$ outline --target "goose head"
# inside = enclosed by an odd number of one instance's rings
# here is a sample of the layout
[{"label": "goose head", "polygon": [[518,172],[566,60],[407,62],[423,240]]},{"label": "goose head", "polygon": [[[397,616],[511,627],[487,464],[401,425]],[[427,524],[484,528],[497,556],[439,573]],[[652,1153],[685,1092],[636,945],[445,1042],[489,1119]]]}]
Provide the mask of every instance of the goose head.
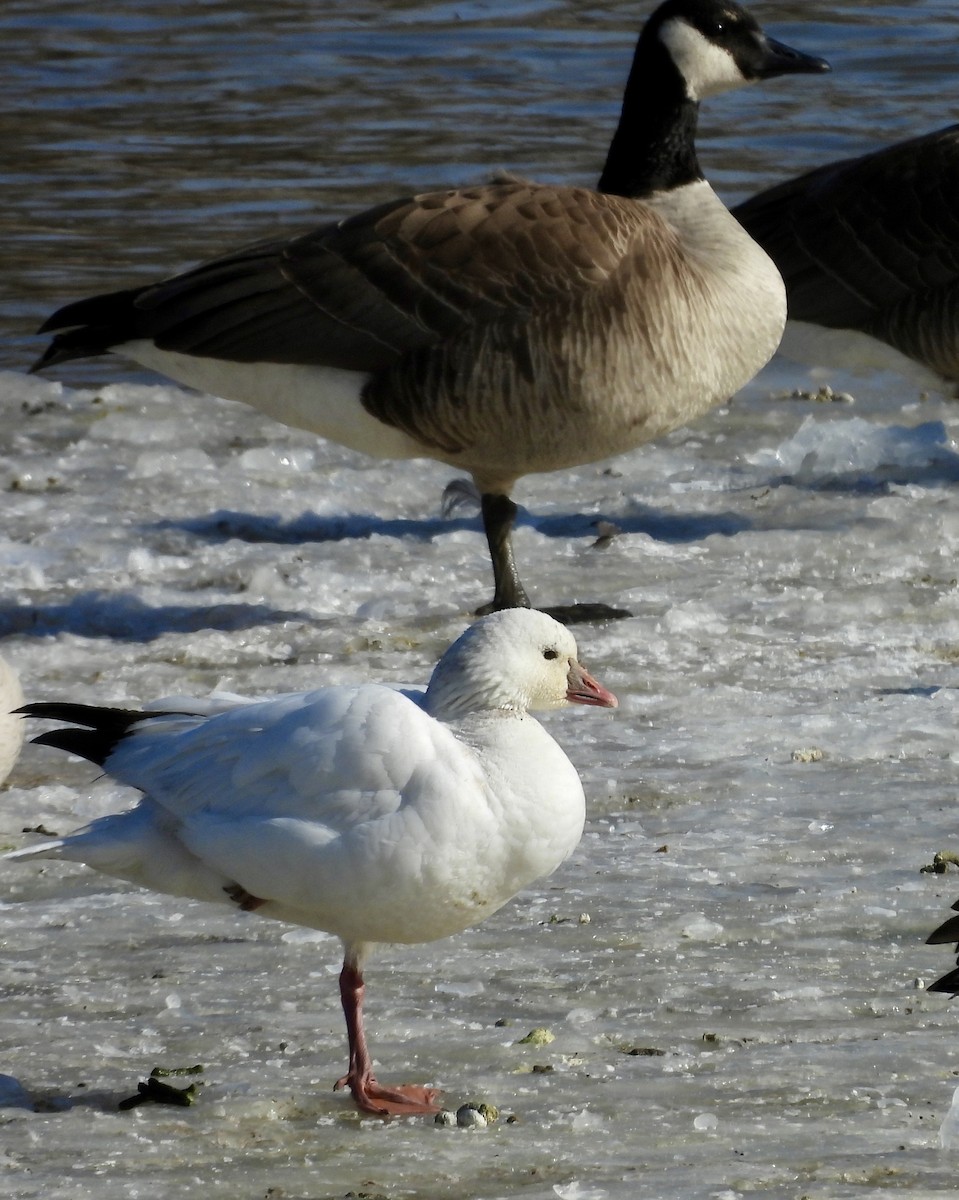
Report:
[{"label": "goose head", "polygon": [[819,73],[830,69],[823,59],[797,51],[766,35],[752,14],[731,0],[667,0],[651,17],[642,34],[640,45],[657,40],[665,47],[683,82],[687,99],[694,102],[752,82],[792,73]]},{"label": "goose head", "polygon": [[434,670],[426,695],[426,710],[439,719],[457,718],[471,712],[498,710],[519,712],[554,709],[573,703],[615,708],[618,702],[615,696],[593,678],[578,660],[576,643],[568,629],[546,614],[533,609],[508,609],[485,616],[467,629],[445,653]]},{"label": "goose head", "polygon": [[695,135],[700,101],[725,91],[779,75],[829,71],[826,61],[793,49],[768,36],[750,13],[732,0],[666,0],[651,15],[640,33],[623,99],[622,112],[598,186],[599,191],[638,199],[703,180],[695,149]]}]

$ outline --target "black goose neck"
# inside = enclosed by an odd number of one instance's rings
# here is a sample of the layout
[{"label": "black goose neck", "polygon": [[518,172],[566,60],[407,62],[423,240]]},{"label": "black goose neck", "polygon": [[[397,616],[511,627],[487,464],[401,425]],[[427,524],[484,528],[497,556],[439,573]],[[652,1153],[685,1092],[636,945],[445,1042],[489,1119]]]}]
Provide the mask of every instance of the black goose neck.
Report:
[{"label": "black goose neck", "polygon": [[688,99],[685,83],[670,55],[653,31],[648,28],[640,37],[625,90],[621,114],[598,185],[599,192],[635,198],[678,187],[702,178],[695,145],[699,103]]}]

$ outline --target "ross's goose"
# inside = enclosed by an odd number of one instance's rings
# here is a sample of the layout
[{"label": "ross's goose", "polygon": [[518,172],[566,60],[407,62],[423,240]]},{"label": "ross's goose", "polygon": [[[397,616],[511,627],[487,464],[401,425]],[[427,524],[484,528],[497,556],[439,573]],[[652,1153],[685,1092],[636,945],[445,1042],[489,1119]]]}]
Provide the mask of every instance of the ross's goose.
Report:
[{"label": "ross's goose", "polygon": [[430,1087],[386,1087],[376,1082],[363,1030],[363,963],[373,942],[425,942],[460,931],[500,908],[522,887],[554,870],[578,845],[584,822],[584,794],[578,775],[564,752],[529,712],[574,703],[614,708],[618,701],[581,667],[571,633],[544,613],[509,609],[477,621],[445,652],[423,693],[378,685],[338,686],[251,703],[219,697],[206,715],[191,701],[184,712],[140,712],[63,703],[29,703],[25,714],[73,723],[33,739],[100,763],[111,777],[144,793],[134,809],[97,820],[72,836],[12,853],[9,859],[58,858],[76,861],[159,892],[208,900],[337,934],[346,948],[339,986],[349,1040],[349,1070],[336,1086],[349,1087],[359,1108],[378,1115],[432,1113],[436,1094]]},{"label": "ross's goose", "polygon": [[[786,320],[783,283],[774,265],[723,206],[702,175],[694,143],[700,101],[739,86],[789,73],[824,71],[828,64],[769,39],[749,13],[731,0],[668,0],[654,11],[639,37],[618,124],[597,189],[536,184],[516,179],[405,198],[291,238],[257,243],[165,280],[74,302],[52,314],[40,332],[59,331],[33,370],[111,350],[203,391],[247,403],[280,420],[381,458],[431,457],[470,473],[478,491],[493,568],[495,593],[486,610],[529,605],[510,546],[516,507],[510,495],[518,478],[620,455],[696,418],[746,384],[775,352]],[[586,605],[566,616],[614,615],[606,606]]]},{"label": "ross's goose", "polygon": [[23,703],[24,698],[20,681],[15,670],[0,656],[0,784],[6,779],[16,762],[21,749],[23,738],[23,722],[15,712]]},{"label": "ross's goose", "polygon": [[924,387],[954,391],[959,381],[959,240],[956,198],[959,191],[959,125],[953,125],[858,156],[833,162],[761,192],[732,210],[737,218],[775,261],[786,282],[789,318],[781,350],[786,357],[817,366],[893,369]]}]

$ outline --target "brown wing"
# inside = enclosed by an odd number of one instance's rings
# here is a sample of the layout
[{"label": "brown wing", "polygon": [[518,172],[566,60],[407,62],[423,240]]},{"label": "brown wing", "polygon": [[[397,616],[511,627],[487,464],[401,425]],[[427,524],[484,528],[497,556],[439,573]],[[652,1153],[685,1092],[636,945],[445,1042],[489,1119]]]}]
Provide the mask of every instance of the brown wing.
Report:
[{"label": "brown wing", "polygon": [[589,191],[512,182],[424,195],[388,204],[295,238],[250,246],[152,286],[96,297],[60,309],[42,331],[63,329],[42,364],[110,349],[135,338],[152,338],[161,349],[240,362],[272,362],[323,365],[370,372],[388,368],[407,355],[425,351],[468,330],[505,323],[517,329],[535,305],[601,283],[616,266],[629,235],[620,205]]}]

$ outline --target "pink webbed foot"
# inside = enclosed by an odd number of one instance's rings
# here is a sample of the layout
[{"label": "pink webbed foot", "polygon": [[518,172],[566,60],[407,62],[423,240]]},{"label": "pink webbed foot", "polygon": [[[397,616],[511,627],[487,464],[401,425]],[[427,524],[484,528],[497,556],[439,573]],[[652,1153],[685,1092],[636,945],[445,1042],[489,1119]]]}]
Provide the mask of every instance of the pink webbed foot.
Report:
[{"label": "pink webbed foot", "polygon": [[439,1094],[438,1090],[416,1085],[382,1086],[375,1079],[364,1032],[362,1011],[365,988],[356,948],[348,948],[339,980],[342,1003],[347,1027],[350,1054],[348,1073],[335,1084],[335,1090],[349,1088],[355,1104],[361,1111],[382,1117],[428,1115],[441,1111],[434,1101]]},{"label": "pink webbed foot", "polygon": [[417,1085],[400,1085],[393,1087],[380,1085],[372,1075],[362,1079],[352,1078],[348,1075],[338,1080],[333,1090],[350,1089],[355,1104],[361,1111],[383,1117],[400,1116],[432,1115],[440,1112],[440,1107],[433,1102],[441,1094],[439,1090]]}]

